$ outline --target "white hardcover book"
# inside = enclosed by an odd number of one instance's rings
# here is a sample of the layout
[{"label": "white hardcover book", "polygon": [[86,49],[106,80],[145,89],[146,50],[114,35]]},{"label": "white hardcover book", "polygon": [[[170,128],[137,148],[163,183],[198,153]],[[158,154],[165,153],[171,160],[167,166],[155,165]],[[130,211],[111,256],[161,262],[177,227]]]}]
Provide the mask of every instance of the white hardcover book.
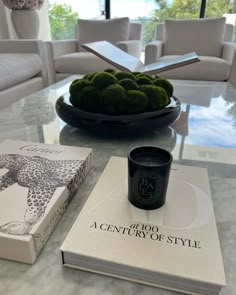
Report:
[{"label": "white hardcover book", "polygon": [[7,140],[0,144],[0,248],[0,257],[3,258],[32,264],[35,260],[69,203],[74,193],[88,173],[92,163],[92,149],[86,148],[18,141]]},{"label": "white hardcover book", "polygon": [[147,65],[144,65],[138,58],[127,53],[109,42],[105,41],[99,41],[83,44],[80,46],[87,50],[116,67],[117,68],[123,71],[134,71],[147,73],[151,75],[153,74],[157,74],[164,71],[183,66],[200,61],[196,53],[194,52],[188,53],[177,57]]},{"label": "white hardcover book", "polygon": [[213,208],[207,172],[205,168],[192,167],[173,164],[169,182],[166,204],[159,209],[146,211],[135,207],[129,203],[127,195],[127,158],[112,157],[109,162],[65,240],[61,248],[63,265],[117,277],[191,294],[219,294],[222,287],[226,285],[223,263]]}]

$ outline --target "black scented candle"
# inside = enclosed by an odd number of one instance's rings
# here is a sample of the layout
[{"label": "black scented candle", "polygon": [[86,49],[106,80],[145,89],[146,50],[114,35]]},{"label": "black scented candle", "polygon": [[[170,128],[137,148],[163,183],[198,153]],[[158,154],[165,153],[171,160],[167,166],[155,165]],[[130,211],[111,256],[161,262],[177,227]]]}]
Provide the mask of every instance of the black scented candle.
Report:
[{"label": "black scented candle", "polygon": [[166,198],[166,193],[168,185],[169,177],[170,170],[172,162],[172,155],[166,150],[157,147],[151,146],[141,146],[133,149],[128,153],[128,198],[131,203],[138,208],[150,210],[151,209],[156,209],[164,205]]}]

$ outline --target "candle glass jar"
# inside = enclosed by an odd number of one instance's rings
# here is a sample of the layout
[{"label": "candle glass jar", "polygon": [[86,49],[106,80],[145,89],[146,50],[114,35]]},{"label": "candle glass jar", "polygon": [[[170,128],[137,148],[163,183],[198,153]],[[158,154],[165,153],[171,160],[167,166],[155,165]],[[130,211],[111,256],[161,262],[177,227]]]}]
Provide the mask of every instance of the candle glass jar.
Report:
[{"label": "candle glass jar", "polygon": [[140,146],[136,147],[129,151],[128,156],[128,200],[135,206],[141,209],[151,210],[159,208],[165,204],[170,171],[173,158],[170,152],[166,150],[153,146]]}]

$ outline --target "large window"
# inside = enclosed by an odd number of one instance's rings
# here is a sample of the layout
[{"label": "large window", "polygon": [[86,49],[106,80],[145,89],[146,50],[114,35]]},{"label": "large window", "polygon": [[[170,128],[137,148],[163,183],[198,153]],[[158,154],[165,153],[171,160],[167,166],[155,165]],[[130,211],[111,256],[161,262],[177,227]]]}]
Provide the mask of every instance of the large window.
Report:
[{"label": "large window", "polygon": [[77,17],[92,19],[103,19],[107,16],[106,11],[106,5],[108,5],[110,18],[128,16],[131,21],[140,22],[143,24],[143,47],[149,42],[153,40],[155,25],[162,22],[168,18],[178,19],[181,18],[199,18],[202,13],[206,17],[226,16],[227,22],[235,25],[236,15],[236,0],[91,0],[87,1],[81,0],[49,0],[49,12],[52,34],[52,39],[59,39],[74,38],[74,29]]}]

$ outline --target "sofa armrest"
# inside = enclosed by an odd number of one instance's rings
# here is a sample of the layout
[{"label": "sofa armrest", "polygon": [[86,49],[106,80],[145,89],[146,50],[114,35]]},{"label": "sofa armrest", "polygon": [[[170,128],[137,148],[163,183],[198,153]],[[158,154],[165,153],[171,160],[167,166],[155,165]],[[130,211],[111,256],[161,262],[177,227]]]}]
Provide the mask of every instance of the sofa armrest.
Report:
[{"label": "sofa armrest", "polygon": [[47,49],[51,49],[54,58],[55,58],[62,55],[70,53],[77,52],[78,46],[78,40],[76,39],[67,39],[69,40],[64,40],[48,41],[46,42],[47,48]]},{"label": "sofa armrest", "polygon": [[119,48],[133,56],[140,58],[141,52],[141,41],[139,40],[130,40],[126,41],[121,41],[116,44],[118,48]]},{"label": "sofa armrest", "polygon": [[230,42],[225,42],[223,46],[222,57],[222,58],[226,60],[231,64],[229,78],[228,77],[228,82],[230,82],[235,88],[236,86],[236,43]]},{"label": "sofa armrest", "polygon": [[226,60],[231,64],[233,60],[235,53],[236,47],[236,43],[230,42],[225,42],[223,43],[222,58]]},{"label": "sofa armrest", "polygon": [[43,79],[44,80],[44,84],[46,87],[49,83],[48,78],[48,72],[46,66],[46,60],[47,62],[45,51],[44,42],[40,40],[11,40],[5,39],[7,40],[0,40],[0,53],[30,53],[37,54],[39,55],[43,65],[43,67],[40,73],[40,75]]},{"label": "sofa armrest", "polygon": [[56,78],[55,61],[54,63],[55,58],[63,55],[75,52],[77,52],[78,46],[78,40],[76,39],[70,39],[66,40],[62,40],[50,41],[45,42],[46,54],[48,72],[49,85],[56,82]]},{"label": "sofa armrest", "polygon": [[163,42],[161,41],[155,40],[157,41],[153,41],[147,44],[145,48],[145,65],[150,64],[157,62],[157,61],[162,55]]},{"label": "sofa armrest", "polygon": [[38,40],[0,40],[0,53],[33,53],[40,54],[40,56],[43,51],[44,53],[43,42],[44,41]]}]

